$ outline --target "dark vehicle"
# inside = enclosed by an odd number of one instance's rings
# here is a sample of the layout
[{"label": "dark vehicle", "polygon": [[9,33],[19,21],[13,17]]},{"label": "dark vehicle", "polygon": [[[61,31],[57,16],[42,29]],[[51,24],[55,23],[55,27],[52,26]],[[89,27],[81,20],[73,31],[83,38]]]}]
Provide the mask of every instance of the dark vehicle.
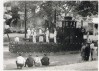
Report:
[{"label": "dark vehicle", "polygon": [[62,26],[59,30],[58,28],[58,36],[57,34],[58,42],[61,43],[66,43],[70,44],[77,43],[82,43],[83,41],[83,35],[82,28],[76,28],[76,23],[77,21],[72,20],[72,17],[65,17],[63,21],[62,22]]},{"label": "dark vehicle", "polygon": [[72,20],[72,17],[67,16],[69,17],[64,17],[64,20],[62,22],[62,27],[58,28],[57,32],[58,30],[57,35],[57,39],[58,43],[63,44],[62,46],[64,50],[80,50],[82,46],[82,42],[84,42],[83,37],[83,32],[84,32],[82,28],[78,28],[76,27],[77,21]]}]

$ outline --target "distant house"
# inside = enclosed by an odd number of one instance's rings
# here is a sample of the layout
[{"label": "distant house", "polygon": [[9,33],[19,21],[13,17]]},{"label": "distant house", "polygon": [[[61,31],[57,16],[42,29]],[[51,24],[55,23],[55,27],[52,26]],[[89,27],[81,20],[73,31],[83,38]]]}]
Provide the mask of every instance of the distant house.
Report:
[{"label": "distant house", "polygon": [[88,31],[92,33],[92,35],[98,35],[98,18],[93,18],[92,21],[92,23],[88,23]]},{"label": "distant house", "polygon": [[94,35],[98,35],[98,18],[93,18],[93,22],[92,20],[93,24],[93,33]]},{"label": "distant house", "polygon": [[90,35],[89,38],[91,40],[97,41],[98,39],[98,18],[93,18],[92,21],[92,23],[89,23],[88,26],[89,32],[93,33],[91,35],[89,34]]}]

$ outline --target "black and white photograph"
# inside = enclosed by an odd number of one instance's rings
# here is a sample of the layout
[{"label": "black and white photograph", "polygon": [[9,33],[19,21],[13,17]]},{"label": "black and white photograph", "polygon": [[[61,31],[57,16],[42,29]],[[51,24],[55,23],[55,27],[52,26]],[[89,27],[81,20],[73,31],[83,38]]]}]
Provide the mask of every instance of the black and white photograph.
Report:
[{"label": "black and white photograph", "polygon": [[3,3],[3,52],[3,70],[25,70],[42,71],[46,70],[50,71],[54,70],[55,71],[59,70],[60,71],[62,70],[67,71],[98,71],[98,0],[57,0],[47,0],[36,0],[4,0]]}]

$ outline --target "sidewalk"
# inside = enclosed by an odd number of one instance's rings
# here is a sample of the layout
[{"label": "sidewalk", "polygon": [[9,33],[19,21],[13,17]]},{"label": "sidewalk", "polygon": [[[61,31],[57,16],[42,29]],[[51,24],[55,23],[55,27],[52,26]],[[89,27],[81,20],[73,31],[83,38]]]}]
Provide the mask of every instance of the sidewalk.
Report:
[{"label": "sidewalk", "polygon": [[[27,70],[32,71],[98,71],[98,61],[90,61],[88,62],[78,63],[66,65],[56,66],[51,66],[45,67],[47,66],[37,67],[32,67],[30,68],[26,67],[21,70],[24,70],[29,71]],[[14,70],[19,70],[15,68],[14,68]],[[13,70],[13,69],[12,68],[12,70]]]},{"label": "sidewalk", "polygon": [[46,70],[49,71],[53,70],[58,71],[58,70],[63,71],[98,71],[98,61],[93,61],[89,62],[86,62],[73,64],[60,66],[47,67],[34,69],[30,69],[30,70],[37,71],[42,71]]}]

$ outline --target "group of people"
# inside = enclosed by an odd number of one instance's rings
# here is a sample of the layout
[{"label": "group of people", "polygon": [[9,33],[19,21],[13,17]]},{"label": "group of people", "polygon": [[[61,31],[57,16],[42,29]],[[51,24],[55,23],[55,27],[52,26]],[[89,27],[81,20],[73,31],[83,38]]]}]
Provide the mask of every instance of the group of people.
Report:
[{"label": "group of people", "polygon": [[[41,35],[44,34],[46,35],[46,42],[49,43],[50,34],[51,34],[49,31],[49,29],[47,27],[45,33],[43,33],[41,27],[39,30],[39,42],[43,42],[44,41],[44,37]],[[33,39],[33,43],[36,43],[36,38],[37,34],[35,29],[34,28],[32,29],[28,28],[27,33],[27,38],[30,38],[32,35]],[[54,27],[53,40],[54,38],[54,43],[56,43],[56,37],[57,33],[55,28]]]},{"label": "group of people", "polygon": [[90,57],[91,60],[95,60],[98,53],[98,48],[94,46],[94,42],[93,41],[90,43],[84,43],[81,49],[81,54],[83,62],[84,61],[88,61]]},{"label": "group of people", "polygon": [[27,32],[27,36],[28,40],[32,35],[33,38],[33,42],[36,43],[36,34],[37,36],[36,31],[33,27],[33,29],[28,28]]},{"label": "group of people", "polygon": [[40,57],[39,58],[37,54],[35,58],[34,59],[30,53],[26,60],[25,59],[22,55],[22,54],[19,53],[19,55],[16,60],[17,69],[22,69],[22,68],[27,66],[30,67],[36,66],[36,67],[44,65],[44,66],[48,66],[50,64],[49,60],[49,56],[48,58],[47,54],[43,54],[45,55],[41,58]]},{"label": "group of people", "polygon": [[[55,28],[54,29],[54,33],[50,33],[48,27],[45,32],[45,33],[42,32],[42,29],[39,29],[39,42],[44,42],[44,37],[41,35],[44,34],[45,34],[46,39],[45,37],[47,43],[51,42],[50,41],[50,38],[53,38],[54,39],[54,43],[57,43],[56,38],[57,32]],[[36,36],[37,38],[37,33],[35,29],[33,27],[32,29],[28,28],[27,33],[27,39],[31,39],[32,36],[32,42],[35,43],[37,42]],[[20,40],[20,39],[17,35],[14,39],[14,40],[17,44]]]}]

